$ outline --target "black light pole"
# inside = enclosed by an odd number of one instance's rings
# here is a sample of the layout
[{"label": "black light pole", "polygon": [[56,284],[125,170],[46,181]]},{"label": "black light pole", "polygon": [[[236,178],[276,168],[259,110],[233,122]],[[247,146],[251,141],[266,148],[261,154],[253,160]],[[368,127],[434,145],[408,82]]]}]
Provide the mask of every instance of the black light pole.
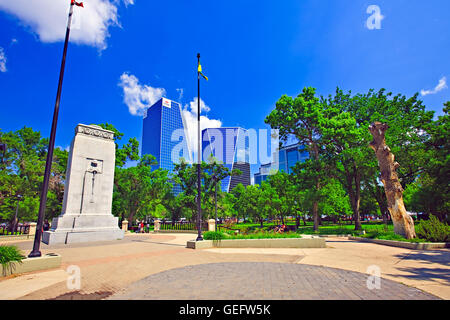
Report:
[{"label": "black light pole", "polygon": [[215,175],[213,176],[215,187],[215,230],[217,233],[217,226],[218,222],[217,213],[217,178]]},{"label": "black light pole", "polygon": [[35,237],[32,252],[28,256],[29,258],[40,257],[41,255],[40,248],[40,244],[42,233],[43,223],[46,205],[49,181],[53,156],[56,132],[58,117],[60,102],[63,81],[67,50],[74,5],[75,5],[74,1],[71,1],[69,14],[62,60],[58,87],[56,101],[54,110],[53,119],[47,157],[43,185],[40,197],[40,204]]},{"label": "black light pole", "polygon": [[[198,154],[197,175],[198,193],[197,198],[198,220],[198,236],[196,240],[197,241],[203,241],[202,235],[201,224],[202,217],[201,210],[201,143],[200,120],[200,70],[198,70],[198,126]],[[198,66],[200,66],[200,53],[197,54],[198,62]]]}]

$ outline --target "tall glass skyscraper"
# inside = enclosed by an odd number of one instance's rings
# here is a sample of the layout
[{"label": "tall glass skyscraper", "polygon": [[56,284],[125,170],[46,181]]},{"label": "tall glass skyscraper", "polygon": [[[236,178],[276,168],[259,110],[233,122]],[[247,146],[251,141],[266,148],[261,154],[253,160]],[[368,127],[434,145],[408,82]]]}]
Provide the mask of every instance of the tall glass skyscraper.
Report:
[{"label": "tall glass skyscraper", "polygon": [[[150,154],[154,156],[159,164],[152,169],[161,168],[165,169],[172,173],[175,165],[179,161],[182,156],[188,162],[192,163],[192,155],[189,148],[187,128],[183,120],[181,105],[178,103],[165,98],[162,98],[146,110],[143,119],[142,149],[141,155]],[[181,192],[180,186],[174,186],[174,193],[177,194]]]},{"label": "tall glass skyscraper", "polygon": [[248,141],[245,129],[237,127],[231,127],[229,128],[210,128],[202,130],[202,158],[206,163],[211,155],[215,158],[230,170],[237,169],[241,171],[243,175],[228,177],[221,181],[222,192],[228,192],[241,182],[245,187],[251,184],[249,156],[249,141]]},{"label": "tall glass skyscraper", "polygon": [[[278,166],[273,166],[278,168],[279,171],[283,171],[288,173],[292,173],[292,169],[296,164],[298,162],[304,162],[309,157],[308,152],[302,151],[303,147],[299,144],[295,144],[280,148],[277,152],[278,152]],[[266,180],[270,175],[274,173],[269,170],[273,167],[271,163],[265,164],[260,166],[259,172],[254,175],[254,184],[261,184],[261,182]]]}]

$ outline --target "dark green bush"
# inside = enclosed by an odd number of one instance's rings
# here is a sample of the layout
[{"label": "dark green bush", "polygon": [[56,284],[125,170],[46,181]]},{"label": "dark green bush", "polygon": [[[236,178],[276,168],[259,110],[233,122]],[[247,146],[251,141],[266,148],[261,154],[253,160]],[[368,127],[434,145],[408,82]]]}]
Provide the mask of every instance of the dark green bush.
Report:
[{"label": "dark green bush", "polygon": [[244,234],[249,234],[247,233],[251,232],[251,228],[249,227],[243,227],[241,228],[240,229],[241,233]]},{"label": "dark green bush", "polygon": [[18,248],[14,246],[0,246],[0,264],[2,265],[2,269],[3,275],[6,275],[8,270],[12,273],[14,266],[14,262],[17,262],[22,263],[22,261],[25,257],[23,256]]},{"label": "dark green bush", "polygon": [[221,240],[226,238],[226,236],[221,232],[207,231],[209,232],[204,232],[203,236],[204,240]]},{"label": "dark green bush", "polygon": [[230,239],[267,239],[286,238],[302,238],[300,237],[302,236],[295,232],[278,233],[270,232],[255,232],[257,233],[245,234],[239,234],[231,236]]},{"label": "dark green bush", "polygon": [[450,228],[447,224],[442,222],[434,215],[430,215],[430,220],[421,221],[419,225],[416,228],[416,233],[418,237],[426,240],[432,242],[450,242]]}]

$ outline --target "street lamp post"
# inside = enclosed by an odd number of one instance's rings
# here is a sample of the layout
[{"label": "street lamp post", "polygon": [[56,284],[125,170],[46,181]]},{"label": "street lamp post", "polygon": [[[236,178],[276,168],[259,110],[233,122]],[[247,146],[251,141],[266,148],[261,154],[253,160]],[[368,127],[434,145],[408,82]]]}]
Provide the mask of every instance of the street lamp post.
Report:
[{"label": "street lamp post", "polygon": [[63,52],[63,56],[61,64],[59,80],[53,118],[46,162],[43,184],[40,197],[40,204],[35,237],[32,252],[27,256],[30,258],[41,257],[40,244],[44,219],[50,175],[54,149],[58,116],[63,82],[67,51],[69,39],[71,25],[75,2],[72,0],[70,8]]},{"label": "street lamp post", "polygon": [[[197,115],[198,129],[198,147],[197,151],[198,155],[197,172],[197,182],[198,192],[197,199],[198,221],[198,236],[196,241],[203,241],[202,235],[201,224],[202,217],[201,210],[201,145],[200,114],[201,110],[200,103],[200,72],[198,69],[198,111]],[[198,61],[198,65],[200,65],[200,53],[197,54]]]},{"label": "street lamp post", "polygon": [[217,179],[216,175],[213,175],[213,177],[215,188],[215,231],[217,232],[218,217],[217,216]]}]

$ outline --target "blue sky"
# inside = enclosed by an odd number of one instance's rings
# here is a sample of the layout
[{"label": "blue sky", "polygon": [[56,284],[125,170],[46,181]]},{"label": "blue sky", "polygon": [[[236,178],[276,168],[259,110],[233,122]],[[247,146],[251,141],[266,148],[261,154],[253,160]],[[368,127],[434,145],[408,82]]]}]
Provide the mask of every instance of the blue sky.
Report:
[{"label": "blue sky", "polygon": [[[125,139],[136,137],[140,140],[142,132],[142,116],[130,114],[136,106],[148,104],[162,92],[167,98],[181,102],[187,108],[197,95],[196,68],[196,53],[201,52],[203,71],[211,80],[202,84],[202,99],[208,107],[205,115],[210,121],[219,120],[223,126],[239,126],[247,128],[265,128],[264,119],[282,94],[297,95],[305,85],[317,88],[319,94],[329,95],[338,86],[353,93],[382,88],[409,96],[427,89],[429,94],[420,97],[428,108],[442,115],[442,106],[450,97],[447,81],[450,77],[450,2],[446,0],[421,1],[415,0],[374,1],[348,0],[219,1],[203,1],[85,0],[85,9],[76,8],[77,21],[69,48],[56,142],[57,146],[67,147],[73,137],[75,126],[79,123],[87,124],[109,122],[125,133]],[[49,136],[60,65],[69,0],[14,0],[0,0],[0,127],[4,132],[28,126]],[[382,14],[381,29],[369,30],[366,25],[368,5],[378,5]],[[38,5],[39,10],[28,7]]]}]

